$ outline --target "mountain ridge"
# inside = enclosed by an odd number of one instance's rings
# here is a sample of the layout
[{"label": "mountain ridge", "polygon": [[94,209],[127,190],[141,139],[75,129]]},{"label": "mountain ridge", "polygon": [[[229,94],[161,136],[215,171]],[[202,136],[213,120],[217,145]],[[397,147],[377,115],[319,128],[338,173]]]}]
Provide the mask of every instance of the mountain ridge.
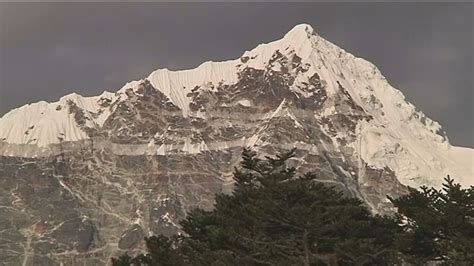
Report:
[{"label": "mountain ridge", "polygon": [[[376,134],[384,134],[382,127],[390,123],[399,123],[398,128],[390,133],[394,139],[401,139],[408,135],[420,140],[428,138],[428,144],[436,146],[436,150],[446,153],[440,157],[448,160],[451,168],[456,164],[451,158],[463,157],[459,154],[473,153],[471,149],[451,146],[439,123],[430,119],[405,100],[403,94],[391,86],[376,67],[368,61],[358,58],[327,41],[315,33],[313,28],[307,24],[299,24],[292,29],[281,39],[265,44],[261,44],[251,50],[244,52],[240,58],[221,62],[206,61],[193,69],[174,71],[166,69],[158,69],[142,80],[128,82],[115,93],[105,92],[98,96],[84,97],[74,93],[64,96],[57,102],[47,104],[40,102],[24,106],[10,111],[0,119],[0,140],[7,144],[16,144],[37,145],[41,148],[67,141],[76,141],[88,139],[88,133],[76,123],[73,113],[69,111],[71,103],[84,110],[86,117],[83,121],[86,127],[95,128],[102,126],[113,111],[105,103],[102,107],[100,103],[127,100],[127,90],[131,89],[135,93],[143,81],[149,81],[153,87],[164,94],[165,100],[182,111],[183,117],[194,116],[201,116],[201,111],[191,112],[189,107],[193,100],[188,96],[194,88],[201,86],[223,84],[227,85],[236,83],[239,79],[238,73],[246,69],[265,69],[275,55],[275,51],[285,56],[292,54],[308,67],[304,74],[297,74],[290,90],[305,96],[310,94],[299,89],[300,83],[305,83],[313,72],[325,83],[325,88],[329,98],[342,87],[353,103],[362,108],[363,112],[370,113],[379,125],[374,127],[361,121],[358,125],[359,134],[369,132],[373,138],[362,136],[360,142],[364,142],[363,148],[360,144],[359,152],[364,160],[378,167],[386,165],[376,154],[384,151],[386,144],[390,152],[397,150],[398,144],[391,140],[377,138]],[[426,184],[425,180],[418,183],[409,182],[407,175],[411,175],[409,168],[416,170],[417,166],[412,164],[399,166],[396,157],[390,166],[406,177],[403,183],[413,185]],[[468,169],[454,172],[469,184],[472,167]],[[412,130],[403,131],[404,123],[413,119],[421,121],[422,125],[414,124]],[[10,149],[2,148],[2,154],[13,156],[18,155]],[[276,63],[271,69],[279,71],[282,64]],[[249,99],[243,99],[247,105],[258,104]],[[411,141],[408,145],[415,146],[423,141]],[[330,113],[336,111],[328,107],[323,112]],[[200,143],[197,152],[208,145]],[[424,177],[433,171],[421,171]],[[429,157],[428,161],[437,159],[425,153]],[[441,182],[427,182],[431,185],[436,185]]]},{"label": "mountain ridge", "polygon": [[136,254],[144,249],[143,237],[158,234],[171,235],[181,232],[179,223],[189,211],[197,207],[208,210],[214,207],[214,194],[233,192],[232,170],[240,163],[242,149],[249,146],[264,156],[295,148],[295,157],[287,162],[300,174],[315,172],[314,181],[330,184],[343,192],[346,196],[359,198],[375,213],[389,214],[394,210],[386,195],[393,198],[408,193],[408,186],[439,186],[447,173],[466,186],[473,183],[472,174],[473,149],[451,146],[440,125],[406,102],[402,93],[391,86],[374,65],[349,53],[316,35],[308,24],[297,26],[281,39],[245,52],[240,58],[223,62],[207,62],[192,70],[177,71],[157,70],[141,80],[129,82],[115,93],[105,92],[98,96],[85,97],[72,93],[53,103],[40,102],[14,109],[0,118],[0,244],[0,260],[13,265],[30,262],[35,265],[103,265],[109,263],[109,259],[123,253]]}]

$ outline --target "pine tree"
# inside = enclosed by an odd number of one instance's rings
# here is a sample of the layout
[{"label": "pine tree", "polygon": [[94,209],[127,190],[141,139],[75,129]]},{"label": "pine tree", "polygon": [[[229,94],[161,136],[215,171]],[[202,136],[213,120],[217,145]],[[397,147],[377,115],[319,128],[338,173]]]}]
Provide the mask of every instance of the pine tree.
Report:
[{"label": "pine tree", "polygon": [[150,265],[340,265],[387,265],[397,262],[397,251],[393,249],[395,236],[399,231],[396,219],[372,215],[359,199],[344,197],[342,192],[316,181],[314,173],[297,177],[295,169],[286,167],[287,162],[293,157],[294,151],[283,153],[274,158],[269,156],[261,160],[254,151],[244,150],[241,166],[235,169],[234,176],[236,184],[232,194],[221,194],[216,196],[215,208],[210,212],[195,208],[181,223],[184,236],[171,238],[159,237],[146,239],[148,253],[136,258],[131,263]]},{"label": "pine tree", "polygon": [[132,261],[133,259],[128,254],[124,254],[118,258],[113,258],[111,259],[112,263],[113,266],[127,266],[132,265]]},{"label": "pine tree", "polygon": [[474,265],[474,187],[464,188],[457,184],[448,175],[441,191],[433,188],[421,187],[421,191],[412,189],[408,195],[395,199],[389,198],[402,216],[407,220],[403,227],[405,232],[399,236],[397,241],[399,248],[405,256],[406,261],[418,264],[422,264],[432,261],[440,261],[450,265]]}]

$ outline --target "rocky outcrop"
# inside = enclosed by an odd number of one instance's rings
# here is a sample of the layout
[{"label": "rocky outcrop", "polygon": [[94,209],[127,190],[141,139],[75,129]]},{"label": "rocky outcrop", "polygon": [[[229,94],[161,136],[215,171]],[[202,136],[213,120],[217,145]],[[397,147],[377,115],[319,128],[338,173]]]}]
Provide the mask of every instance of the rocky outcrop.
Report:
[{"label": "rocky outcrop", "polygon": [[[233,184],[232,171],[238,165],[243,147],[252,147],[265,156],[296,147],[296,157],[289,162],[302,174],[311,171],[316,173],[315,182],[323,182],[338,187],[348,196],[361,198],[373,212],[391,212],[391,207],[385,197],[406,193],[406,185],[435,184],[447,173],[463,177],[472,172],[467,164],[450,159],[472,154],[472,150],[450,146],[439,125],[425,116],[404,100],[402,94],[388,84],[376,67],[364,60],[356,58],[320,37],[307,25],[298,25],[280,40],[247,51],[240,59],[223,62],[207,62],[193,70],[178,71],[158,70],[145,79],[128,83],[116,93],[107,93],[94,97],[84,97],[74,94],[63,97],[56,103],[36,103],[13,110],[0,119],[0,259],[5,265],[103,265],[110,261],[110,257],[126,252],[135,253],[143,249],[143,237],[153,234],[171,235],[180,232],[179,223],[192,208],[212,209],[215,193],[231,193]],[[426,178],[434,173],[438,176]]]}]

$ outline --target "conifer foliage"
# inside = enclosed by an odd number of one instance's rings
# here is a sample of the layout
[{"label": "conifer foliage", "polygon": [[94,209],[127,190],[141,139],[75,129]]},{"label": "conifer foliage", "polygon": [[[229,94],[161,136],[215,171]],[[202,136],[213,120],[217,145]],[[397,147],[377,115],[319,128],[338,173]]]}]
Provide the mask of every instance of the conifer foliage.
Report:
[{"label": "conifer foliage", "polygon": [[156,265],[283,265],[386,264],[394,259],[393,240],[398,228],[396,221],[386,217],[372,216],[359,199],[344,197],[342,193],[329,186],[318,183],[312,173],[297,177],[294,168],[287,168],[286,163],[294,155],[293,151],[283,153],[274,158],[259,159],[255,151],[243,150],[241,167],[235,169],[234,178],[236,183],[234,192],[230,195],[222,194],[216,196],[215,210],[209,211],[197,209],[190,212],[185,220],[181,222],[184,235],[167,238],[163,236],[146,238],[148,253],[134,258],[126,256],[114,260],[115,265],[131,264]]},{"label": "conifer foliage", "polygon": [[453,180],[448,176],[445,181],[441,190],[430,188],[424,186],[419,190],[411,189],[410,194],[396,199],[389,198],[402,216],[404,216],[406,222],[403,226],[405,232],[398,237],[398,245],[402,253],[405,254],[405,260],[413,263],[420,264],[426,263],[430,261],[438,261],[453,265],[474,265],[474,187],[463,189],[459,184],[455,184]]},{"label": "conifer foliage", "polygon": [[[391,217],[372,215],[359,199],[346,197],[339,191],[316,180],[315,174],[310,173],[297,177],[295,169],[287,166],[294,154],[294,150],[261,160],[253,150],[244,149],[241,164],[234,172],[235,188],[232,194],[217,194],[214,210],[210,211],[195,208],[181,223],[183,233],[172,237],[154,236],[146,239],[147,253],[133,258],[126,255],[112,260],[113,265],[296,265],[391,265],[407,262],[419,264],[435,260],[456,264],[473,262],[473,189],[463,189],[448,178],[443,191],[425,188],[420,191],[412,190],[410,194],[396,199],[389,198],[402,214]],[[399,217],[404,217],[407,222],[403,223]]]}]

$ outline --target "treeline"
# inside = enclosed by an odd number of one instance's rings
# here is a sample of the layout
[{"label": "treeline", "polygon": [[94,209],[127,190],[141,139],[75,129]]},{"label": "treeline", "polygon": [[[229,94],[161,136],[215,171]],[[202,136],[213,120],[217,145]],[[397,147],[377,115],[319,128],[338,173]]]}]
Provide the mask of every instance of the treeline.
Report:
[{"label": "treeline", "polygon": [[195,208],[181,223],[183,234],[171,237],[157,236],[146,238],[147,253],[132,257],[126,255],[112,260],[113,265],[314,265],[424,265],[430,263],[449,265],[474,265],[474,187],[463,188],[447,176],[441,190],[424,187],[419,190],[411,189],[409,194],[396,199],[388,198],[399,211],[395,216],[372,215],[360,199],[344,197],[340,191],[316,181],[314,173],[296,177],[296,169],[287,167],[286,161],[293,156],[293,152],[283,153],[274,158],[259,159],[254,151],[244,149],[241,167],[234,170],[235,189],[231,195],[221,194],[216,196],[215,208],[210,212]]}]

